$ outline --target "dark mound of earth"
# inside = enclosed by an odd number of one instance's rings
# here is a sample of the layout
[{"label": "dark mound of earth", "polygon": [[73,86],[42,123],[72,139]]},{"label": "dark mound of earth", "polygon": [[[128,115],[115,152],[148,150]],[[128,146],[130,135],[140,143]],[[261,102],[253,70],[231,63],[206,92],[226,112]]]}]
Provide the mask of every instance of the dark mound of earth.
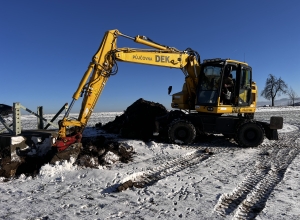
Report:
[{"label": "dark mound of earth", "polygon": [[109,122],[101,127],[101,123],[95,125],[100,128],[110,133],[120,134],[121,137],[133,139],[139,139],[147,141],[153,137],[153,132],[155,129],[155,118],[162,116],[168,113],[167,109],[161,104],[149,101],[143,100],[145,99],[140,98],[127,108],[123,114],[116,117],[114,121]]}]

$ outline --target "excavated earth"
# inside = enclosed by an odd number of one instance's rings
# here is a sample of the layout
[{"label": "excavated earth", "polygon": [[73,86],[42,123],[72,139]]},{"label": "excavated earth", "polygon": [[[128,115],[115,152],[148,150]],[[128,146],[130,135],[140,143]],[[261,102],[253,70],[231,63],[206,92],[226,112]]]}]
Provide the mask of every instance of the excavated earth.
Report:
[{"label": "excavated earth", "polygon": [[126,109],[122,115],[116,117],[114,121],[109,122],[102,126],[101,123],[95,125],[96,127],[100,127],[109,133],[119,134],[122,138],[139,139],[147,141],[153,137],[153,132],[155,129],[155,118],[162,116],[168,113],[167,109],[161,104],[145,100],[141,98],[136,101]]},{"label": "excavated earth", "polygon": [[[95,125],[95,127],[100,128],[110,133],[119,134],[122,138],[138,139],[146,141],[151,140],[155,125],[155,118],[163,115],[167,113],[166,108],[161,104],[139,99],[129,106],[123,114],[116,117],[114,121],[109,122],[102,126],[101,122]],[[122,143],[120,143],[112,139],[109,139],[101,135],[95,137],[83,138],[82,141],[82,149],[75,163],[77,165],[87,167],[96,168],[101,165],[107,165],[112,164],[118,161],[125,163],[131,160],[134,153],[133,148]],[[56,152],[51,151],[43,157],[20,157],[20,162],[14,162],[10,161],[10,153],[0,149],[0,177],[10,178],[11,176],[17,177],[22,174],[29,176],[33,176],[37,175],[42,165],[49,163],[54,163],[56,162],[52,159],[57,156]],[[57,162],[59,159],[70,158],[70,157],[66,151],[63,156],[58,157]]]}]

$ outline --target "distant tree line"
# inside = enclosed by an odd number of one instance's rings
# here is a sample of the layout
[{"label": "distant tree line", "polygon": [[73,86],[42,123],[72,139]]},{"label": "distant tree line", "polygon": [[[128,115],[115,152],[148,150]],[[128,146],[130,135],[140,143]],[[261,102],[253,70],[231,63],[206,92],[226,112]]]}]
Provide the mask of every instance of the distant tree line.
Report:
[{"label": "distant tree line", "polygon": [[276,96],[280,96],[281,94],[285,94],[289,97],[291,105],[293,106],[295,105],[295,101],[298,96],[294,90],[293,91],[292,87],[288,88],[288,85],[280,78],[282,77],[276,78],[274,75],[270,74],[269,74],[268,78],[267,78],[265,86],[261,93],[261,96],[267,99],[272,101],[272,106],[274,106],[274,103]]}]

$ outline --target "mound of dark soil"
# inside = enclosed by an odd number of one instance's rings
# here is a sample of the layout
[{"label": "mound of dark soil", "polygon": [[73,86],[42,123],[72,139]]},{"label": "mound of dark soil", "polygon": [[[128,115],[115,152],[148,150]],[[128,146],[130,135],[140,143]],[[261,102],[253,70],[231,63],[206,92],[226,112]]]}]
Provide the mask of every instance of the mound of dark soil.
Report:
[{"label": "mound of dark soil", "polygon": [[[121,115],[116,117],[114,121],[109,122],[100,128],[110,133],[120,134],[122,136],[120,137],[135,139],[147,140],[151,139],[153,135],[153,131],[155,130],[155,118],[164,115],[168,113],[167,109],[161,104],[145,100],[141,98],[136,101],[126,109],[126,111]],[[96,126],[101,126],[100,124],[96,124]]]}]

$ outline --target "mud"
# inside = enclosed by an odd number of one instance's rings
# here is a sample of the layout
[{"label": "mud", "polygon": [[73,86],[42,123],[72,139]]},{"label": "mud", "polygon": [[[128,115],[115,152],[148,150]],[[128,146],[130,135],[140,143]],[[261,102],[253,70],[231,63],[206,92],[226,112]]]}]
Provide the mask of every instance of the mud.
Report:
[{"label": "mud", "polygon": [[121,137],[133,139],[140,139],[146,141],[153,138],[153,132],[155,129],[155,118],[164,115],[168,113],[167,109],[162,105],[158,103],[147,101],[141,98],[136,101],[126,109],[122,115],[116,117],[114,121],[109,122],[102,126],[101,123],[95,125],[96,127],[100,127],[107,132],[112,133],[119,134]]}]

